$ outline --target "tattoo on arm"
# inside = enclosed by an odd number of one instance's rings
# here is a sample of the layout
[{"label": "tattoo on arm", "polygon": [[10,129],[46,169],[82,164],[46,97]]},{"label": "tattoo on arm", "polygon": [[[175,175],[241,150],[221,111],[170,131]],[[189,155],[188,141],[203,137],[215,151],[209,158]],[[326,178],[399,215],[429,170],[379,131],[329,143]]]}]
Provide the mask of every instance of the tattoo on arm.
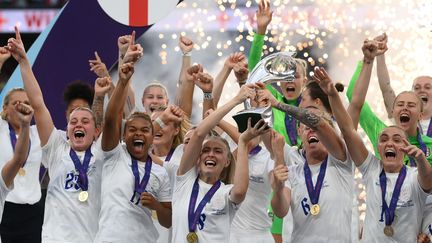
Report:
[{"label": "tattoo on arm", "polygon": [[97,127],[101,127],[102,126],[103,118],[104,100],[104,96],[95,96],[93,101],[92,108],[93,113],[94,111],[95,118],[95,122]]},{"label": "tattoo on arm", "polygon": [[279,102],[276,106],[276,108],[287,113],[307,126],[313,129],[316,129],[321,119],[321,117],[313,113],[308,110],[300,108],[290,105]]}]

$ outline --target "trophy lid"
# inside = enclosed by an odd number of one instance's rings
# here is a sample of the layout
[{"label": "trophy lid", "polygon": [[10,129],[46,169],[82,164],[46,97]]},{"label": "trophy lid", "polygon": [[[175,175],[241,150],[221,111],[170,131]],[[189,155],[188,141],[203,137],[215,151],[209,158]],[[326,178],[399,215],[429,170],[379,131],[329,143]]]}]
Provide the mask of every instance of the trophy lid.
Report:
[{"label": "trophy lid", "polygon": [[252,83],[261,82],[269,84],[270,83],[285,81],[286,82],[290,82],[294,80],[296,72],[296,62],[294,58],[296,54],[295,52],[280,52],[269,55],[261,60],[252,71],[246,83]]}]

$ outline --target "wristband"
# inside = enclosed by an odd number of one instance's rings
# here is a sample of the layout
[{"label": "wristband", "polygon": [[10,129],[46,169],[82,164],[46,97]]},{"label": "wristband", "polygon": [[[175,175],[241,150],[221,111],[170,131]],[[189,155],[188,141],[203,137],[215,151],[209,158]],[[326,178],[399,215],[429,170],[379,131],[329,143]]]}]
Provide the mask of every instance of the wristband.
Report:
[{"label": "wristband", "polygon": [[213,99],[213,96],[211,92],[203,92],[204,98],[204,100],[209,100]]},{"label": "wristband", "polygon": [[183,57],[184,56],[190,57],[191,55],[191,53],[189,52],[185,52],[187,53],[183,53]]},{"label": "wristband", "polygon": [[166,127],[166,124],[162,121],[160,117],[158,117],[155,121],[162,129]]}]

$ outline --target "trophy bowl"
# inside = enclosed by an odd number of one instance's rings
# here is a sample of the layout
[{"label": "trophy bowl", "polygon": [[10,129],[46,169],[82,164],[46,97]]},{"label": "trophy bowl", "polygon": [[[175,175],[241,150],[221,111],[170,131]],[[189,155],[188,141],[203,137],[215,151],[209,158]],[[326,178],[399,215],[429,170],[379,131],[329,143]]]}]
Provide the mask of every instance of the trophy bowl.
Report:
[{"label": "trophy bowl", "polygon": [[[262,82],[266,84],[271,84],[277,82],[291,82],[295,79],[296,69],[296,63],[294,57],[296,53],[292,52],[279,52],[267,56],[261,60],[251,72],[246,82],[250,84],[252,83]],[[244,132],[247,128],[248,119],[251,118],[251,126],[254,126],[261,118],[268,123],[268,126],[272,127],[273,121],[272,106],[262,107],[252,107],[248,99],[244,104],[245,109],[234,115],[233,118],[236,122],[240,133]]]}]

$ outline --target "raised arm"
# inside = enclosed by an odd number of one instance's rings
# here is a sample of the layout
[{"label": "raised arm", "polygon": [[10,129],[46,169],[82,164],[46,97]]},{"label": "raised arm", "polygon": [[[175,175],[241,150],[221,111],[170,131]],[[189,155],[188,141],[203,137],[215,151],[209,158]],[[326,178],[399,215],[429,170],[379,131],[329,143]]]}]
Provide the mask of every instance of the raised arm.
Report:
[{"label": "raised arm", "polygon": [[414,145],[409,144],[409,143],[405,138],[403,141],[405,145],[406,146],[400,149],[404,152],[404,153],[410,157],[414,158],[417,162],[418,174],[418,180],[420,185],[424,191],[430,193],[432,190],[432,169],[425,155],[421,149]]},{"label": "raised arm", "polygon": [[0,47],[0,72],[1,74],[1,70],[4,63],[9,59],[11,55],[9,51],[4,47]]},{"label": "raised arm", "polygon": [[199,157],[203,142],[208,133],[211,131],[224,116],[236,106],[241,103],[248,98],[254,97],[255,91],[253,85],[244,85],[240,90],[238,94],[231,100],[213,112],[199,124],[199,125],[195,130],[187,146],[181,159],[180,165],[177,172],[177,175],[181,176],[194,167]]},{"label": "raised arm", "polygon": [[368,152],[361,138],[357,133],[350,116],[345,109],[333,82],[327,73],[324,68],[315,68],[314,79],[328,96],[331,107],[346,144],[349,153],[354,162],[357,167],[361,165],[364,162],[368,155]]},{"label": "raised arm", "polygon": [[250,51],[248,59],[248,65],[249,71],[253,70],[253,69],[261,59],[264,42],[264,38],[266,33],[267,28],[271,21],[273,13],[270,9],[270,1],[265,0],[261,0],[259,4],[257,14],[256,12],[257,22],[257,31],[254,37]]},{"label": "raised arm", "polygon": [[268,90],[265,90],[265,84],[259,83],[261,89],[258,93],[266,97],[261,99],[268,99],[272,107],[287,113],[292,116],[296,119],[315,131],[319,137],[320,140],[324,145],[330,154],[339,160],[344,161],[346,160],[346,154],[343,142],[329,123],[330,121],[330,117],[326,119],[325,117],[325,113],[321,111],[316,111],[316,107],[310,110],[301,108],[280,102],[273,97]]},{"label": "raised arm", "polygon": [[188,69],[185,75],[188,82],[192,82],[193,83],[201,89],[203,93],[203,112],[202,110],[203,117],[207,110],[212,109],[214,109],[213,97],[212,93],[213,89],[213,77],[209,75],[210,74],[204,72],[202,66],[198,64],[193,66],[189,68]]},{"label": "raised arm", "polygon": [[367,92],[370,81],[373,65],[374,58],[377,54],[378,45],[376,41],[365,40],[362,49],[364,56],[363,62],[363,66],[358,79],[355,85],[351,101],[347,110],[352,120],[354,127],[357,128],[359,121],[360,113],[363,106],[364,105]]},{"label": "raised arm", "polygon": [[30,130],[30,123],[33,116],[33,109],[29,106],[23,103],[19,103],[15,105],[15,112],[16,112],[20,122],[20,132],[17,139],[14,153],[12,159],[7,162],[3,167],[2,172],[2,178],[8,188],[12,184],[14,179],[20,168],[25,162],[27,159],[29,151],[30,140],[29,136]]},{"label": "raised arm", "polygon": [[238,147],[236,166],[234,178],[234,185],[231,190],[230,195],[231,201],[237,204],[241,203],[245,198],[248,187],[249,180],[248,161],[248,152],[249,154],[248,146],[249,142],[254,138],[269,131],[268,126],[264,120],[261,120],[252,127],[249,119],[247,130],[240,135]]},{"label": "raised arm", "polygon": [[121,119],[119,119],[119,116],[122,112],[123,103],[126,98],[127,94],[127,87],[129,83],[131,77],[134,72],[134,68],[133,63],[125,63],[120,67],[119,74],[119,80],[113,93],[108,105],[106,112],[103,126],[102,143],[102,147],[103,151],[110,151],[115,148],[118,144],[121,138]]},{"label": "raised arm", "polygon": [[22,78],[24,84],[24,88],[27,94],[31,105],[34,111],[34,115],[39,135],[41,146],[44,146],[48,141],[50,135],[54,128],[54,125],[50,114],[44,102],[43,95],[39,85],[33,73],[31,66],[27,57],[23,43],[21,39],[20,33],[17,26],[15,28],[16,38],[10,38],[8,41],[7,49],[19,64]]},{"label": "raised arm", "polygon": [[[236,65],[236,64],[241,62],[246,63],[246,58],[242,52],[236,52],[231,54],[230,54],[228,58],[226,59],[222,68],[215,78],[213,90],[213,97],[214,107],[216,108],[218,105],[223,88],[229,75]],[[246,81],[244,80],[243,84]]]},{"label": "raised arm", "polygon": [[111,90],[112,86],[112,82],[110,77],[108,76],[104,76],[106,77],[98,78],[96,79],[94,87],[95,93],[92,106],[92,110],[95,116],[95,120],[97,128],[101,130],[102,129],[104,113],[104,102],[105,94],[106,94]]},{"label": "raised arm", "polygon": [[389,74],[385,60],[385,53],[387,50],[387,36],[384,32],[383,34],[374,38],[374,40],[378,42],[377,63],[377,75],[379,84],[383,97],[388,118],[392,118],[393,104],[396,96],[394,91],[391,85]]},{"label": "raised arm", "polygon": [[193,48],[194,43],[188,38],[182,35],[179,40],[179,46],[183,54],[182,59],[182,64],[178,82],[176,95],[175,100],[175,104],[181,108],[190,119],[192,112],[193,97],[194,89],[194,83],[187,79],[187,71],[191,66],[191,52]]},{"label": "raised arm", "polygon": [[[123,63],[131,62],[135,62],[142,56],[143,52],[141,45],[136,44],[134,39],[134,46],[133,50],[129,50],[130,45],[132,36],[130,35],[119,36],[118,41],[119,57],[118,64],[119,70]],[[124,117],[128,117],[132,113],[135,108],[135,93],[130,84],[128,87],[128,94],[123,106],[124,107],[123,111]],[[111,91],[108,95],[111,97],[112,93]]]}]

